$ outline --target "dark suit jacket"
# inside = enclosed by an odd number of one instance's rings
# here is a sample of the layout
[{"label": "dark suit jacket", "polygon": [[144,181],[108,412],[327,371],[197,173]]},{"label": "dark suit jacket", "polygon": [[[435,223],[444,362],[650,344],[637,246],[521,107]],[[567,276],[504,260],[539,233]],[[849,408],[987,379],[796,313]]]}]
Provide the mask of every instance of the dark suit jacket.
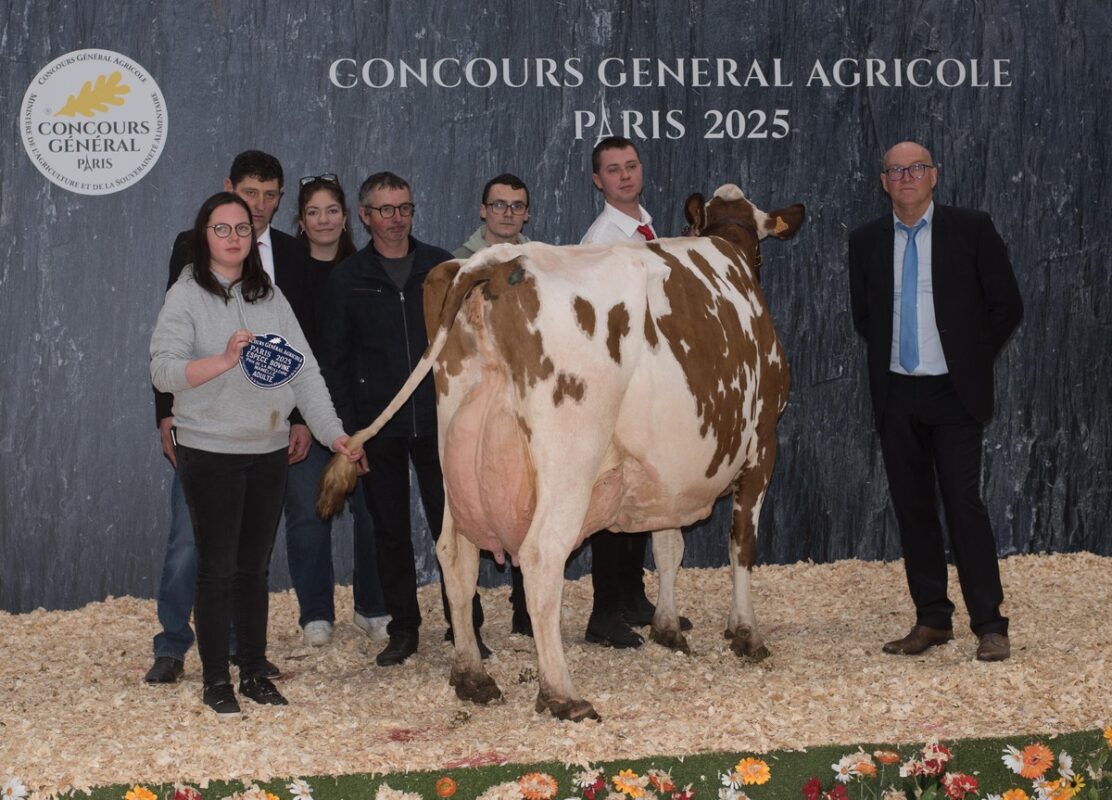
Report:
[{"label": "dark suit jacket", "polygon": [[[276,283],[290,304],[307,339],[313,340],[315,332],[315,321],[308,283],[309,259],[308,249],[301,240],[270,227],[270,232]],[[175,240],[169,265],[168,290],[177,280],[185,266],[193,261],[188,246],[192,230],[180,232]],[[163,419],[172,415],[173,394],[155,391],[156,425]],[[290,424],[303,424],[303,420],[296,408],[290,416]]]},{"label": "dark suit jacket", "polygon": [[[1022,317],[1022,301],[1006,248],[987,213],[935,204],[932,226],[932,271],[934,310],[944,356],[957,395],[972,417],[983,423],[991,417],[993,406],[993,362]],[[851,310],[856,329],[866,340],[872,401],[877,427],[881,426],[887,394],[892,341],[894,274],[894,227],[891,213],[852,231],[849,238],[848,258],[849,262]]]}]

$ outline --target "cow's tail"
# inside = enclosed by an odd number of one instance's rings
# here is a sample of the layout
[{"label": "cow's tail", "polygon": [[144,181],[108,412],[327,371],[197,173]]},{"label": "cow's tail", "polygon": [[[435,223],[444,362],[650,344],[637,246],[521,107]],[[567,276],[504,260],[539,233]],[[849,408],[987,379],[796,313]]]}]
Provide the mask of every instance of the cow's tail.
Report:
[{"label": "cow's tail", "polygon": [[[476,285],[489,281],[494,270],[514,265],[497,264],[470,272],[460,270],[451,284],[441,308],[436,334],[409,377],[388,405],[371,424],[352,435],[347,445],[349,449],[362,448],[365,443],[379,433],[411,396],[418,386],[430,372],[446,342],[454,320],[465,298]],[[321,519],[329,519],[339,511],[346,496],[353,491],[357,474],[357,467],[340,454],[335,454],[319,481],[316,509]]]}]

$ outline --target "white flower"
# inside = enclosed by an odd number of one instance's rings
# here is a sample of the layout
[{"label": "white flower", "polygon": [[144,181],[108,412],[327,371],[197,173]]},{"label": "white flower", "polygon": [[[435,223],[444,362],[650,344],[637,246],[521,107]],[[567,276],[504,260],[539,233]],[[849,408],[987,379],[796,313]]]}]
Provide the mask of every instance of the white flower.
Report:
[{"label": "white flower", "polygon": [[881,796],[881,800],[908,800],[906,793],[902,790],[898,789],[890,788]]},{"label": "white flower", "polygon": [[1072,758],[1066,751],[1062,751],[1059,755],[1058,764],[1058,770],[1060,777],[1067,779],[1073,778],[1075,773],[1072,768]]},{"label": "white flower", "polygon": [[379,786],[375,796],[375,800],[422,800],[419,794],[395,790],[384,783]]},{"label": "white flower", "polygon": [[489,788],[479,795],[476,800],[521,800],[522,796],[519,785],[516,781],[497,784]]},{"label": "white flower", "polygon": [[602,769],[592,769],[579,772],[573,778],[573,785],[578,788],[585,789],[595,784],[598,780],[602,778]]},{"label": "white flower", "polygon": [[21,800],[27,796],[27,790],[24,784],[17,777],[11,777],[4,785],[3,789],[0,792],[0,797],[4,800]]},{"label": "white flower", "polygon": [[[741,774],[736,771],[720,774],[720,776],[723,786],[728,789],[735,790],[740,790],[743,783]],[[730,800],[736,800],[736,798],[730,798]],[[720,794],[721,797],[721,789]]]},{"label": "white flower", "polygon": [[985,800],[1001,800],[1001,795],[991,793],[986,795]]},{"label": "white flower", "polygon": [[1002,758],[1003,764],[1016,774],[1020,774],[1023,767],[1023,759],[1021,751],[1010,745],[1005,748],[1005,753]]},{"label": "white flower", "polygon": [[851,779],[860,774],[857,768],[858,760],[855,754],[843,756],[837,763],[830,766],[835,772],[836,780],[846,785]]},{"label": "white flower", "polygon": [[729,786],[724,787],[719,789],[718,796],[719,800],[749,800],[748,796],[738,788]]},{"label": "white flower", "polygon": [[292,796],[301,800],[313,800],[311,787],[307,782],[302,779],[294,779],[287,787]]}]

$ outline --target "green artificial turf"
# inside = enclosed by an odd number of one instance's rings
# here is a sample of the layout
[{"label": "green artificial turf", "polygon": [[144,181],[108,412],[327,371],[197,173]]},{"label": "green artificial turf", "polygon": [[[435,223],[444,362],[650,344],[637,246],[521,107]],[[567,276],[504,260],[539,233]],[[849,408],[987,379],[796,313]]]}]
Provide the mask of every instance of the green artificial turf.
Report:
[{"label": "green artificial turf", "polygon": [[[843,756],[858,749],[857,744],[817,747],[804,751],[712,753],[683,757],[660,756],[635,760],[598,762],[591,765],[603,769],[608,785],[595,799],[603,800],[614,787],[609,778],[628,768],[641,775],[651,768],[669,771],[678,789],[691,784],[698,800],[718,799],[722,774],[730,772],[740,759],[749,756],[761,757],[769,766],[771,777],[766,784],[741,787],[749,800],[800,800],[805,782],[816,776],[826,791],[836,785],[832,765]],[[528,772],[549,773],[558,783],[555,800],[585,796],[571,782],[581,768],[546,762],[377,775],[295,776],[258,784],[282,800],[292,798],[287,784],[296,776],[311,785],[313,800],[372,800],[382,783],[395,790],[417,793],[422,798],[437,799],[436,782],[446,776],[457,782],[454,800],[473,800],[495,784],[513,781]],[[1099,729],[1058,735],[941,741],[954,753],[946,771],[973,774],[979,782],[979,792],[966,798],[983,798],[990,794],[1000,795],[1010,788],[1021,788],[1034,800],[1031,781],[1012,773],[1001,760],[1006,744],[1021,748],[1038,741],[1047,745],[1056,758],[1063,750],[1072,756],[1074,771],[1084,776],[1086,785],[1078,796],[1079,800],[1112,800],[1112,776],[1095,781],[1084,770],[1094,753],[1107,771],[1109,765],[1109,745]],[[899,779],[899,764],[884,767],[883,781],[852,781],[846,786],[850,799],[875,798],[890,785],[905,789],[908,798],[915,798],[911,779]],[[94,800],[122,800],[132,786],[113,785],[70,796]],[[205,800],[219,800],[244,789],[242,783],[213,781],[200,793]],[[895,750],[905,760],[918,752],[921,745],[894,746],[881,743],[863,743],[859,746],[868,754],[878,749]],[[169,800],[175,791],[173,785],[145,785],[161,800]],[[1057,778],[1056,765],[1048,774]],[[656,793],[661,800],[669,795]]]}]

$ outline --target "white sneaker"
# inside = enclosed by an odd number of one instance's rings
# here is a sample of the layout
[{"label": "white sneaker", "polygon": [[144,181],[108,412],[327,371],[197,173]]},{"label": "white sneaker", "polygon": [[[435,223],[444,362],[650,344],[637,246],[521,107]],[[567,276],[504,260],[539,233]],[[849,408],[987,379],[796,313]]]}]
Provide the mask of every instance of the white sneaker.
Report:
[{"label": "white sneaker", "polygon": [[353,621],[356,626],[365,632],[370,639],[374,641],[386,640],[388,638],[387,627],[392,618],[390,615],[383,615],[371,617],[366,617],[353,610]]},{"label": "white sneaker", "polygon": [[318,647],[323,646],[329,643],[331,639],[333,630],[333,624],[325,620],[315,620],[306,624],[303,629],[304,643],[309,646]]}]

